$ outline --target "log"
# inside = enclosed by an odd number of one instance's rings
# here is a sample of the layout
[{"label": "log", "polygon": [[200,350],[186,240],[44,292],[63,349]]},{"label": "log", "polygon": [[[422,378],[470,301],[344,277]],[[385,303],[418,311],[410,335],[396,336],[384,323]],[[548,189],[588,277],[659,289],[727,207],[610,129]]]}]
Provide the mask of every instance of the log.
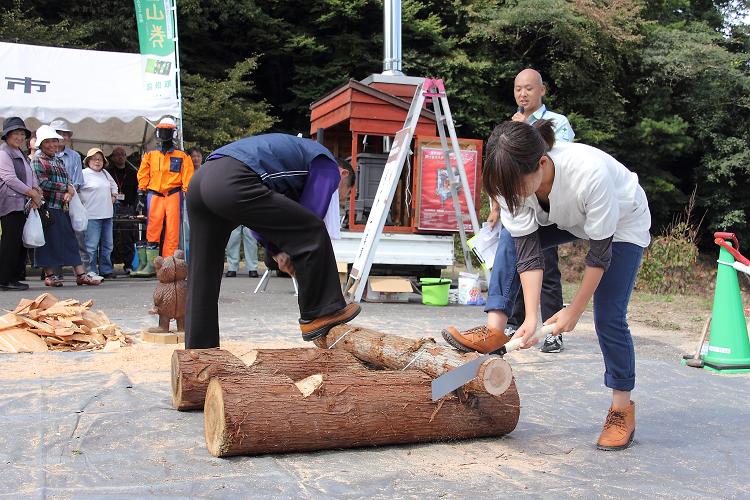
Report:
[{"label": "log", "polygon": [[519,397],[514,382],[502,396],[497,397],[486,394],[469,394],[464,400],[453,395],[433,403],[431,399],[431,377],[416,370],[401,371],[374,371],[352,374],[341,372],[315,375],[296,384],[290,377],[249,372],[232,377],[212,378],[207,390],[204,414],[204,431],[208,450],[215,457],[295,452],[440,441],[505,435],[516,428],[520,412]]},{"label": "log", "polygon": [[332,350],[323,350],[315,348],[293,348],[291,349],[265,349],[253,350],[243,355],[241,359],[227,351],[219,349],[205,349],[175,350],[172,355],[171,370],[172,396],[173,407],[179,411],[188,410],[203,409],[206,391],[211,377],[228,376],[244,373],[247,369],[272,375],[283,374],[296,381],[317,373],[326,373],[338,371],[363,372],[368,371],[360,361],[346,351]]},{"label": "log", "polygon": [[[416,340],[349,325],[336,326],[324,337],[315,341],[316,345],[323,348],[329,348],[335,344],[334,349],[344,349],[363,361],[385,369],[400,370],[405,368],[415,369],[435,378],[480,356],[478,353],[462,354],[451,348],[438,345],[433,338],[424,338]],[[490,356],[480,367],[477,377],[463,387],[466,391],[477,394],[485,393],[497,396],[508,390],[513,379],[512,370],[508,362],[499,356]]]}]

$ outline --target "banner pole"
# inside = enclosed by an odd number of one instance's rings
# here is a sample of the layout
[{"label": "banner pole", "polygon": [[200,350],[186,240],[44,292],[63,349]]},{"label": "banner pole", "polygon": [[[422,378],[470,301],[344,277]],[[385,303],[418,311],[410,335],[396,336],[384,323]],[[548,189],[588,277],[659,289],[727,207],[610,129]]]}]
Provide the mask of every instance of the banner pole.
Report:
[{"label": "banner pole", "polygon": [[174,51],[175,55],[176,85],[176,95],[178,100],[179,116],[177,117],[179,132],[180,130],[180,149],[184,151],[184,129],[183,124],[182,101],[181,87],[180,68],[179,43],[177,20],[177,0],[170,0],[170,10],[172,15],[173,27],[173,39],[175,47]]}]

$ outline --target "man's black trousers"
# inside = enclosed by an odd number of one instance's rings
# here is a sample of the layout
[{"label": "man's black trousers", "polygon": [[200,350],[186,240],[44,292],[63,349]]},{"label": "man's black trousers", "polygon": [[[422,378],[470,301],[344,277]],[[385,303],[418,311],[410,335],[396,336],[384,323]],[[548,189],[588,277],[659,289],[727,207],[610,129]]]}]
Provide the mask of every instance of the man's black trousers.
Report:
[{"label": "man's black trousers", "polygon": [[[239,225],[248,227],[291,257],[299,286],[298,301],[301,319],[312,319],[329,314],[345,307],[332,245],[323,221],[311,211],[294,201],[269,189],[261,183],[259,176],[244,164],[230,157],[223,157],[206,163],[193,175],[187,194],[187,206],[190,227],[188,293],[186,308],[185,340],[186,348],[210,348],[219,346],[218,300],[224,264],[225,250],[231,231]],[[258,311],[262,308],[254,307],[247,310]]]}]

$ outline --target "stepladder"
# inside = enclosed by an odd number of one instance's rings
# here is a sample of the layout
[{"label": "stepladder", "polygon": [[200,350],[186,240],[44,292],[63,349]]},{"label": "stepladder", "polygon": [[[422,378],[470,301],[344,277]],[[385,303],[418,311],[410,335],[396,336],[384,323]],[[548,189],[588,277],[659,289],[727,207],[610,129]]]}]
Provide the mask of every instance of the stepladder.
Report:
[{"label": "stepladder", "polygon": [[423,107],[430,104],[435,114],[437,129],[444,158],[453,206],[456,213],[456,219],[467,270],[473,272],[461,205],[459,201],[459,184],[463,191],[472,231],[476,234],[480,228],[470,187],[466,174],[444,83],[441,79],[426,78],[416,89],[403,128],[395,134],[388,157],[358,249],[353,262],[351,271],[344,289],[345,297],[349,302],[359,302],[366,288],[367,281],[377,248],[405,162],[411,150],[411,145]]}]

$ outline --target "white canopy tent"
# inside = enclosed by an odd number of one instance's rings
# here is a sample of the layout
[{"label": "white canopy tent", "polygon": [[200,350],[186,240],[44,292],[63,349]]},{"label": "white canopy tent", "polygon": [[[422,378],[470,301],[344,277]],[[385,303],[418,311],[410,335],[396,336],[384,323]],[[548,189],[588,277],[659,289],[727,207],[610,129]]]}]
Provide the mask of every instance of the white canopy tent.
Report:
[{"label": "white canopy tent", "polygon": [[180,106],[175,92],[168,97],[156,97],[146,91],[142,76],[141,55],[135,54],[59,48],[0,42],[0,120],[13,116],[21,116],[31,131],[58,118],[70,122],[73,133],[73,146],[82,153],[92,146],[102,147],[108,155],[114,146],[123,145],[130,152],[138,149],[153,137],[151,125],[166,115],[180,117]]}]

